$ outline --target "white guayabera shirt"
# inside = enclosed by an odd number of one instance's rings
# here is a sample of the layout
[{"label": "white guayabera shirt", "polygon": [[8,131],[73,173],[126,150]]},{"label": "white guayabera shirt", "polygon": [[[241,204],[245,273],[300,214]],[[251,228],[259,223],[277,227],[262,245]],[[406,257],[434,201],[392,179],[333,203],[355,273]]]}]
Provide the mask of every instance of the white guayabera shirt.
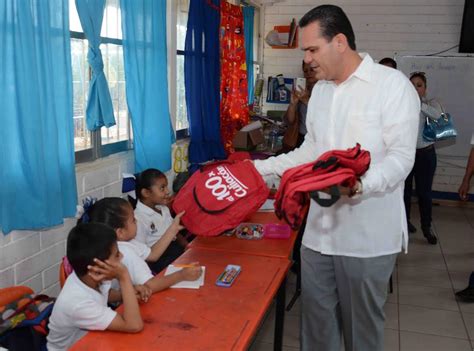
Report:
[{"label": "white guayabera shirt", "polygon": [[357,257],[373,257],[401,252],[402,247],[407,247],[407,228],[403,197],[404,180],[412,168],[414,161],[420,109],[420,100],[412,84],[400,71],[374,63],[370,55],[362,54],[363,59],[356,71],[345,81],[338,85],[329,81],[318,81],[314,88],[309,102],[306,122],[308,131],[301,147],[292,152],[262,161],[255,161],[255,166],[262,175],[276,174],[281,175],[286,169],[315,160],[323,153],[330,150],[354,147],[356,143],[360,143],[363,149],[370,151],[371,163],[369,170],[361,179],[363,190],[362,195],[349,198],[344,196],[330,208],[322,208],[312,200],[302,244],[323,254]]}]

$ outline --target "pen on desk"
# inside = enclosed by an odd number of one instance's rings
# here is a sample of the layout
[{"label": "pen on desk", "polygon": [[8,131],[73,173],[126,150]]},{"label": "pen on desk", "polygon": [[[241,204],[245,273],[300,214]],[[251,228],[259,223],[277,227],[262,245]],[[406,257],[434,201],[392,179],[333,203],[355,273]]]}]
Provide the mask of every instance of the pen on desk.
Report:
[{"label": "pen on desk", "polygon": [[198,266],[191,264],[173,264],[174,267],[181,268],[187,268],[198,267]]}]

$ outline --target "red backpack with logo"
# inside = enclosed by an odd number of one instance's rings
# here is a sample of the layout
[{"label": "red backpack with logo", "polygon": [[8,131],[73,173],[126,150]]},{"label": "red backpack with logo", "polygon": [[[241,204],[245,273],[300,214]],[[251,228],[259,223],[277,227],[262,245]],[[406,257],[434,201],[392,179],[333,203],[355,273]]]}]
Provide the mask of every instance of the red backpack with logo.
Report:
[{"label": "red backpack with logo", "polygon": [[178,193],[173,202],[173,210],[177,213],[186,211],[181,220],[183,224],[191,233],[202,236],[215,236],[226,230],[234,228],[262,205],[268,196],[269,190],[263,179],[254,166],[252,162],[244,161],[225,161],[204,166],[200,171],[195,172]]}]

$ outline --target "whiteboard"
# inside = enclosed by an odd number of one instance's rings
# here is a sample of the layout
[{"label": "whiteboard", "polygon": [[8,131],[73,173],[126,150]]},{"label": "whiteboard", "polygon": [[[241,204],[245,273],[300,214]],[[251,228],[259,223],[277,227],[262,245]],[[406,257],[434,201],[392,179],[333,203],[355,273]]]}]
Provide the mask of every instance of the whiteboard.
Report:
[{"label": "whiteboard", "polygon": [[434,98],[440,101],[446,112],[451,114],[458,133],[456,140],[438,142],[436,143],[438,155],[454,157],[467,157],[471,149],[470,143],[472,134],[474,131],[474,57],[418,56],[400,56],[395,58],[399,69],[408,76],[415,71],[421,71],[426,73],[427,83],[427,99]]}]

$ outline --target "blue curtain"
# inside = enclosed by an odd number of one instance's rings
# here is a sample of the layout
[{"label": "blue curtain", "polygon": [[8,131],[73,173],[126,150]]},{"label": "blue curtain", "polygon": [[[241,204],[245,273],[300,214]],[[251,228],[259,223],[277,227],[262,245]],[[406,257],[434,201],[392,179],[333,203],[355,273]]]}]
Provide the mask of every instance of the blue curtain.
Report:
[{"label": "blue curtain", "polygon": [[101,30],[105,4],[105,0],[76,0],[76,6],[82,27],[89,44],[88,61],[92,69],[92,77],[89,86],[89,92],[86,113],[86,120],[87,128],[92,131],[100,129],[103,126],[110,127],[115,125],[113,106],[106,78],[103,69],[104,67],[101,52],[99,48],[100,42],[100,34]]},{"label": "blue curtain", "polygon": [[148,168],[157,168],[164,171],[171,169],[171,145],[174,140],[174,136],[170,118],[168,96],[167,69],[166,22],[166,0],[121,0],[123,44],[125,67],[126,91],[128,107],[131,114],[134,140],[135,164],[135,171],[139,172]]},{"label": "blue curtain", "polygon": [[189,158],[190,163],[201,163],[215,158],[219,159],[226,158],[220,135],[220,68],[219,45],[219,29],[220,23],[219,0],[190,0],[185,46],[185,57],[184,64],[186,99],[190,135]]},{"label": "blue curtain", "polygon": [[74,216],[77,202],[74,157],[73,132],[71,54],[69,28],[69,9],[67,0],[51,0],[47,1],[27,0],[0,1],[0,93],[1,119],[0,138],[2,145],[0,156],[0,229],[5,234],[12,230],[42,228],[62,223],[64,217]]},{"label": "blue curtain", "polygon": [[244,26],[244,41],[246,53],[247,78],[248,82],[248,101],[249,105],[253,103],[254,97],[254,88],[253,55],[253,46],[254,24],[254,7],[247,6],[243,8]]}]

